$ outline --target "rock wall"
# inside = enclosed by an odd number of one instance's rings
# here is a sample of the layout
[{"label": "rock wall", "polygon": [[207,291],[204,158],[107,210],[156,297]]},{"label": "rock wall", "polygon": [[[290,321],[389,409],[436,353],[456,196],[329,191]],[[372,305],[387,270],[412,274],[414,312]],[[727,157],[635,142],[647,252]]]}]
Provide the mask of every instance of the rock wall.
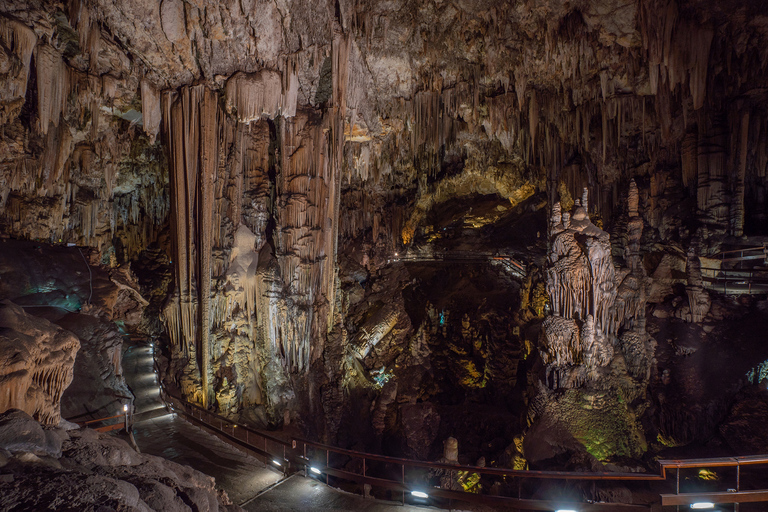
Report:
[{"label": "rock wall", "polygon": [[214,479],[191,468],[151,455],[139,454],[124,440],[88,429],[65,430],[61,428],[43,428],[23,411],[11,410],[0,415],[0,465],[5,476],[1,484],[0,506],[7,510],[38,510],[48,507],[70,507],[80,510],[95,510],[106,507],[114,509],[149,511],[156,510],[179,512],[190,509],[218,511],[243,511],[240,507],[232,504],[225,492],[216,489]]},{"label": "rock wall", "polygon": [[0,345],[2,349],[2,369],[0,410],[17,409],[23,410],[41,423],[48,425],[58,425],[61,419],[60,402],[62,394],[72,381],[76,353],[80,347],[80,342],[73,334],[43,319],[26,314],[23,309],[6,300],[0,304],[0,326],[2,330],[0,337]]},{"label": "rock wall", "polygon": [[[635,376],[645,373],[644,282],[640,237],[657,242],[670,254],[686,253],[694,236],[702,242],[690,259],[690,318],[705,319],[707,299],[697,283],[695,259],[717,252],[724,236],[763,233],[768,211],[768,120],[765,91],[768,14],[759,1],[729,5],[701,0],[592,0],[576,3],[523,1],[510,5],[478,0],[457,3],[287,0],[283,2],[139,1],[120,6],[108,0],[11,2],[0,5],[0,227],[3,236],[75,243],[97,248],[103,261],[114,265],[136,258],[153,242],[169,253],[175,279],[164,312],[176,381],[186,396],[231,414],[264,407],[278,424],[287,403],[316,408],[324,386],[336,386],[345,370],[344,294],[338,290],[338,254],[360,241],[384,262],[434,228],[429,216],[459,200],[497,194],[516,208],[541,193],[563,206],[555,221],[549,290],[557,320],[548,320],[544,355],[557,386],[576,387],[612,367],[620,353]],[[638,185],[636,213],[626,213],[625,198],[632,177]],[[616,271],[612,259],[624,259]]]}]

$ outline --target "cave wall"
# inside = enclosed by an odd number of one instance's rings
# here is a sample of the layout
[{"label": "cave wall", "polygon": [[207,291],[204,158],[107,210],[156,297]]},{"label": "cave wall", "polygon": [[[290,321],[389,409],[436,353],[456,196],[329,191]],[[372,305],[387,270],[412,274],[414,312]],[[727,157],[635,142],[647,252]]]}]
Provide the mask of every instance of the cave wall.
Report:
[{"label": "cave wall", "polygon": [[[710,255],[731,237],[764,233],[768,132],[765,85],[768,56],[768,14],[762,3],[744,0],[723,5],[697,0],[586,0],[574,3],[522,1],[503,5],[483,0],[453,2],[367,2],[142,0],[118,6],[106,0],[58,2],[5,2],[0,11],[0,231],[6,236],[97,247],[104,263],[115,265],[133,259],[165,233],[174,279],[163,313],[177,382],[185,395],[232,415],[260,409],[272,424],[296,417],[296,410],[321,410],[317,399],[343,397],[349,329],[344,324],[351,293],[359,293],[338,267],[352,260],[374,274],[431,228],[430,212],[457,199],[496,194],[514,207],[542,194],[569,212],[586,187],[589,199],[582,212],[612,238],[605,253],[636,273],[641,251]],[[633,177],[637,188],[635,214],[627,214],[626,198]],[[594,317],[598,331],[616,335],[617,330],[602,314]],[[634,317],[644,304],[623,304]]]}]

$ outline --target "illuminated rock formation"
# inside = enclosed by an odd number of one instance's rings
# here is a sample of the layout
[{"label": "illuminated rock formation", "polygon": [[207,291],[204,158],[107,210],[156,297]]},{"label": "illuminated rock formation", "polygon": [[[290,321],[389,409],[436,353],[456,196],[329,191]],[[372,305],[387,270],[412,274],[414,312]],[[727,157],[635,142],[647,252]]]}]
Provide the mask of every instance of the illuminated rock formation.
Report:
[{"label": "illuminated rock formation", "polygon": [[62,394],[72,381],[76,353],[80,347],[78,339],[72,334],[52,324],[46,320],[28,315],[19,307],[5,300],[0,306],[0,325],[2,329],[0,340],[2,359],[2,382],[0,398],[0,410],[5,411],[12,408],[19,409],[26,412],[42,424],[57,425],[60,420],[60,402]]},{"label": "illuminated rock formation", "polygon": [[[339,411],[356,388],[370,390],[376,432],[384,436],[399,399],[430,401],[435,392],[408,377],[384,389],[395,362],[429,372],[430,358],[447,355],[460,388],[481,394],[497,380],[516,379],[519,362],[539,340],[547,388],[577,390],[604,384],[626,398],[641,398],[655,374],[653,342],[646,333],[646,301],[654,301],[653,319],[689,319],[691,328],[710,329],[720,309],[700,270],[706,258],[754,233],[764,235],[768,209],[767,23],[765,6],[755,1],[738,3],[673,0],[550,2],[403,2],[293,0],[289,2],[79,1],[40,3],[11,0],[0,5],[0,236],[90,247],[110,267],[139,262],[148,246],[173,272],[148,293],[153,319],[138,318],[145,303],[134,284],[116,269],[112,291],[97,305],[107,315],[124,317],[127,329],[150,329],[171,357],[169,376],[188,398],[223,412],[275,424],[299,416],[320,425],[303,426],[332,438],[343,427]],[[484,246],[523,258],[530,271],[523,300],[487,312],[480,307],[407,310],[415,284],[398,261],[404,254],[439,255],[435,242],[449,242],[469,254],[480,254]],[[74,296],[54,281],[44,293],[59,295],[59,306]],[[550,205],[549,231],[540,215]]]}]

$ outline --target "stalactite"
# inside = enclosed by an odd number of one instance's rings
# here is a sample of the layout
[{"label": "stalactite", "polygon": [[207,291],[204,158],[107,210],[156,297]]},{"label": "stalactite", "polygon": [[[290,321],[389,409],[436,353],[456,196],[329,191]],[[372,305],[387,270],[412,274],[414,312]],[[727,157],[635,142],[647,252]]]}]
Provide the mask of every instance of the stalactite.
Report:
[{"label": "stalactite", "polygon": [[201,374],[203,397],[203,406],[207,407],[211,394],[209,379],[211,354],[210,343],[211,320],[210,314],[212,230],[216,229],[213,225],[214,193],[213,185],[218,164],[218,131],[217,127],[218,107],[216,94],[206,87],[202,92],[199,105],[200,127],[200,166],[198,214],[199,246],[199,269],[198,273],[199,283],[200,337],[201,343],[200,347]]},{"label": "stalactite", "polygon": [[37,37],[33,30],[19,22],[5,18],[0,18],[0,40],[4,43],[5,47],[13,53],[21,64],[22,68],[15,76],[7,76],[4,82],[5,91],[0,94],[0,98],[6,101],[13,102],[15,107],[8,117],[4,119],[4,115],[0,112],[0,125],[4,124],[19,113],[27,93],[27,87],[30,69],[31,58],[37,41]]},{"label": "stalactite", "polygon": [[698,141],[696,133],[687,133],[683,139],[681,146],[681,157],[682,177],[683,185],[687,187],[693,186],[696,182],[698,171],[697,172],[698,150]]},{"label": "stalactite", "polygon": [[[283,94],[283,81],[280,72],[265,69],[256,73],[250,74],[239,72],[227,80],[225,91],[227,112],[237,117],[240,122],[248,123],[259,120],[262,116],[273,118],[281,113]],[[290,88],[291,101],[296,93]],[[295,86],[293,77],[289,83],[289,87]],[[295,103],[286,110],[295,109]]]},{"label": "stalactite", "polygon": [[145,132],[150,138],[150,143],[154,143],[156,137],[159,132],[162,116],[162,112],[159,93],[153,84],[145,79],[141,81],[142,121],[143,119],[143,128]]},{"label": "stalactite", "polygon": [[749,131],[750,115],[749,111],[744,111],[741,115],[740,129],[737,133],[739,142],[738,149],[738,161],[737,172],[733,180],[733,190],[731,208],[731,216],[732,234],[739,237],[743,235],[744,230],[745,204],[745,190]]},{"label": "stalactite", "polygon": [[37,73],[38,105],[38,114],[40,122],[40,129],[43,134],[47,134],[50,122],[57,128],[68,96],[68,70],[63,61],[60,53],[46,43],[35,47],[35,61]]}]

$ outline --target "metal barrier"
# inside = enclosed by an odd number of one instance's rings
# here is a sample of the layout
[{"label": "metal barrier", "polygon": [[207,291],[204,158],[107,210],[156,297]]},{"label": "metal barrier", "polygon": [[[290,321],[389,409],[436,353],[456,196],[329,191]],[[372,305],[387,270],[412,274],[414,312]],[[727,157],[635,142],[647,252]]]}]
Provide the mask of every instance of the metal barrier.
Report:
[{"label": "metal barrier", "polygon": [[[303,471],[306,476],[314,476],[327,484],[369,486],[385,491],[385,498],[404,502],[415,491],[450,507],[453,500],[506,507],[518,510],[545,510],[572,509],[580,512],[625,511],[649,511],[654,505],[669,506],[689,505],[697,502],[732,503],[768,502],[768,489],[742,489],[742,467],[763,465],[763,472],[768,471],[768,455],[682,460],[659,460],[659,473],[574,472],[517,470],[502,468],[467,466],[407,459],[343,449],[296,437],[289,441],[236,422],[207,410],[169,391],[161,379],[160,384],[161,398],[172,411],[216,433],[221,438],[263,461],[264,466],[271,466],[287,474]],[[660,498],[653,503],[635,504],[604,502],[584,498],[585,488],[579,488],[578,483],[591,483],[593,495],[598,483],[614,482],[626,485],[641,485]],[[733,486],[723,490],[694,488],[681,492],[681,470],[703,470],[708,472],[713,468],[735,468]],[[455,482],[468,473],[500,483],[492,487],[497,494],[483,494],[436,487],[430,482],[441,475]],[[571,494],[564,493],[562,498],[538,499],[534,496],[549,481],[554,481]],[[668,470],[675,469],[675,480],[669,480]],[[755,481],[764,485],[768,479],[763,476]],[[719,485],[725,485],[726,479],[718,479]],[[533,496],[523,498],[523,490]]]},{"label": "metal barrier", "polygon": [[[100,432],[108,432],[121,429],[126,427],[126,421],[127,417],[124,413],[112,416],[90,420],[82,422],[75,422],[81,427],[88,427]],[[104,423],[109,420],[116,419],[119,418],[123,420],[116,423],[111,423],[96,427],[90,426],[97,423]]]},{"label": "metal barrier", "polygon": [[746,270],[724,269],[715,269],[702,267],[702,272],[710,272],[713,277],[703,276],[702,280],[706,283],[706,287],[725,294],[763,294],[768,293],[768,269],[754,269]]}]

